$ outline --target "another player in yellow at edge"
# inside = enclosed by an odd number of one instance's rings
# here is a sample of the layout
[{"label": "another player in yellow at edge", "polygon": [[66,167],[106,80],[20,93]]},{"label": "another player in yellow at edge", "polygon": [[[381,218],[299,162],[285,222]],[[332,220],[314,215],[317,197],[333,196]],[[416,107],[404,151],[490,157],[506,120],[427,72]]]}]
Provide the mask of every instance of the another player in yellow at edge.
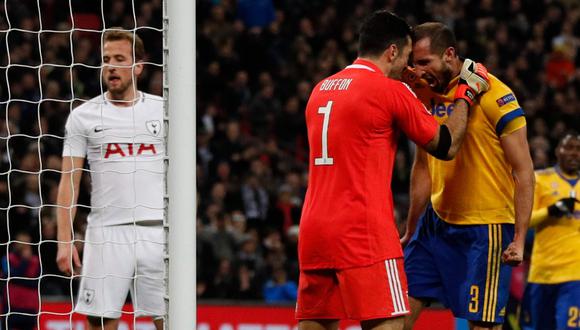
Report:
[{"label": "another player in yellow at edge", "polygon": [[534,197],[534,208],[530,224],[535,230],[535,235],[528,283],[524,296],[520,319],[523,329],[580,329],[580,211],[577,197],[580,193],[580,136],[576,133],[568,133],[561,139],[556,149],[557,164],[553,167],[536,171],[536,185]]}]

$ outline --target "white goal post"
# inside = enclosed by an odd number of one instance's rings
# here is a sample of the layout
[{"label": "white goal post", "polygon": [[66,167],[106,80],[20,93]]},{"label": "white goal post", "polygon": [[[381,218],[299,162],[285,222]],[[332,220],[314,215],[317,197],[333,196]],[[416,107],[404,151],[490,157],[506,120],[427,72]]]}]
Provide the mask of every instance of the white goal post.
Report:
[{"label": "white goal post", "polygon": [[166,35],[164,49],[164,64],[166,68],[166,86],[163,91],[168,98],[168,115],[169,119],[168,140],[167,199],[167,217],[169,232],[167,236],[169,260],[168,281],[168,330],[194,329],[196,322],[196,295],[195,284],[196,280],[195,239],[196,204],[195,123],[196,100],[195,93],[195,64],[196,60],[195,43],[195,0],[165,0],[164,28]]}]

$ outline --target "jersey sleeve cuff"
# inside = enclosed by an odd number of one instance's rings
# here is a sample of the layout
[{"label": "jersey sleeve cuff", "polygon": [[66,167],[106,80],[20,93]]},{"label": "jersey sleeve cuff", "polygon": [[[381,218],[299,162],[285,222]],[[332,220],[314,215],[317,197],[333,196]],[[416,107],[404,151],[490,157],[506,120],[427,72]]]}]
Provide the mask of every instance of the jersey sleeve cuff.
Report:
[{"label": "jersey sleeve cuff", "polygon": [[518,108],[502,116],[498,121],[496,125],[496,134],[497,136],[501,136],[504,130],[508,124],[516,118],[526,116],[521,108]]},{"label": "jersey sleeve cuff", "polygon": [[73,148],[65,146],[63,149],[62,156],[63,157],[73,157],[86,158],[86,153],[75,150],[77,148]]}]

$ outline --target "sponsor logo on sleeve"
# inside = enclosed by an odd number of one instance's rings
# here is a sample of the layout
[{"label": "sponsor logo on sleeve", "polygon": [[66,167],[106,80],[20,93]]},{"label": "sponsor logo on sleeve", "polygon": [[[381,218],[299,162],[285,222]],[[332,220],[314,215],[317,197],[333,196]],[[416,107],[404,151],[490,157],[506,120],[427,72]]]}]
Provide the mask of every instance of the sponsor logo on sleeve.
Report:
[{"label": "sponsor logo on sleeve", "polygon": [[514,97],[513,93],[510,93],[496,100],[496,103],[501,107],[516,100],[515,95]]}]

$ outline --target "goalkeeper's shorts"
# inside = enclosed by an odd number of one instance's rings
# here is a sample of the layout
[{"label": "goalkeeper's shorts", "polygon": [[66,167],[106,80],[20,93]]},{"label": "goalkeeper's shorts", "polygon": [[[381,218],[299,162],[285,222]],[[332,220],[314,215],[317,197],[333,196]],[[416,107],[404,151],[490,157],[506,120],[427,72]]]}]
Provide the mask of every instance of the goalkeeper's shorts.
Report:
[{"label": "goalkeeper's shorts", "polygon": [[439,218],[430,204],[420,219],[415,233],[405,249],[405,270],[408,278],[409,296],[427,301],[434,300],[441,302],[452,311],[455,317],[476,321],[495,323],[503,323],[508,299],[511,274],[511,267],[501,262],[501,254],[513,240],[514,224],[456,225],[450,224]]},{"label": "goalkeeper's shorts", "polygon": [[164,232],[162,226],[145,226],[129,224],[99,227],[89,227],[86,232],[80,287],[75,311],[86,315],[116,319],[119,318],[129,292],[131,296],[136,316],[161,316],[165,314],[165,306],[163,298],[165,293],[164,284],[165,268],[163,259],[164,243]]},{"label": "goalkeeper's shorts", "polygon": [[364,320],[399,317],[410,312],[408,300],[406,279],[403,268],[403,258],[397,258],[379,262],[369,266],[344,269],[326,269],[304,270],[300,272],[298,299],[296,307],[296,318],[300,320],[323,319],[343,319]]}]

